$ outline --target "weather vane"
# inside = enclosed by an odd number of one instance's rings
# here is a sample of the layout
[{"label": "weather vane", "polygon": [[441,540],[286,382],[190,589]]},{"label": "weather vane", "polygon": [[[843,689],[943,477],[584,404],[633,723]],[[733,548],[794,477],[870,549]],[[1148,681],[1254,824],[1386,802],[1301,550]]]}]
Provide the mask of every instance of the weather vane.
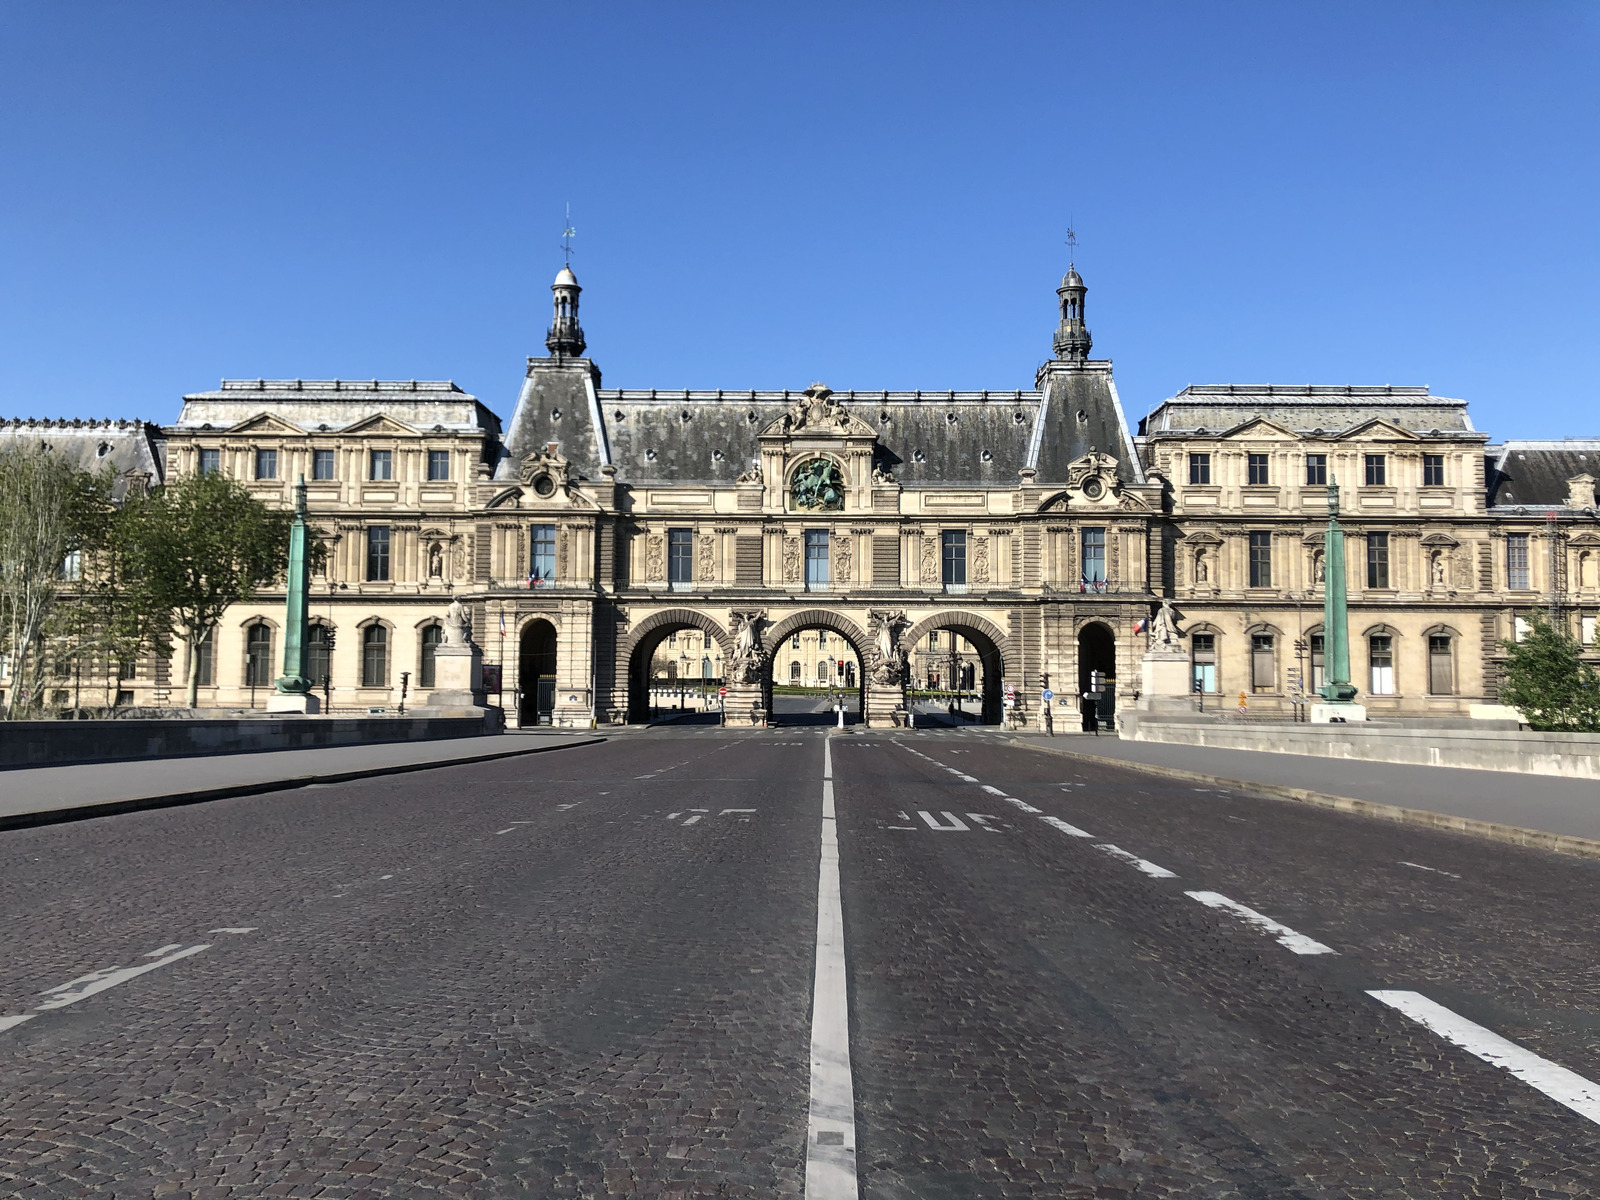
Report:
[{"label": "weather vane", "polygon": [[566,220],[561,247],[564,252],[566,264],[570,267],[570,257],[573,249],[572,244],[572,238],[576,236],[576,231],[571,222],[570,213],[570,202],[566,207]]},{"label": "weather vane", "polygon": [[1075,252],[1078,244],[1078,240],[1074,231],[1070,224],[1066,236],[1065,243],[1069,249],[1069,268],[1075,265]]}]

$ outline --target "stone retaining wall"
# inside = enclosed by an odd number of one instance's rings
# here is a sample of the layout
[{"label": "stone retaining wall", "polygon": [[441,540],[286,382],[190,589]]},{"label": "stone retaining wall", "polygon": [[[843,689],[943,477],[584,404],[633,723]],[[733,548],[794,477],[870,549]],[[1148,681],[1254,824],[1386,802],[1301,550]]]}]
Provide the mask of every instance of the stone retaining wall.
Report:
[{"label": "stone retaining wall", "polygon": [[1120,715],[1120,735],[1129,740],[1419,765],[1446,766],[1600,780],[1600,734],[1567,734],[1497,729],[1426,728],[1372,725],[1238,724],[1184,720],[1135,712]]},{"label": "stone retaining wall", "polygon": [[43,721],[0,722],[0,768],[144,759],[467,737],[500,732],[499,710],[491,710],[490,719],[407,717],[151,720]]}]

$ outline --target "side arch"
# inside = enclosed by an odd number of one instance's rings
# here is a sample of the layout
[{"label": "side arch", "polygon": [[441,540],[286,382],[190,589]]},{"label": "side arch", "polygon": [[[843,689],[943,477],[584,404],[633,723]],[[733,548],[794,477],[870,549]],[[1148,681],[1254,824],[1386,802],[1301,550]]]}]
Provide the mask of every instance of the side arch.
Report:
[{"label": "side arch", "polygon": [[991,642],[1001,658],[1004,669],[1009,671],[1015,662],[1010,637],[991,621],[977,614],[963,610],[950,610],[924,618],[902,633],[899,640],[900,647],[908,651],[930,632],[939,629],[950,629],[965,634],[967,630],[972,630]]},{"label": "side arch", "polygon": [[731,659],[732,642],[725,629],[717,621],[703,613],[688,609],[670,609],[655,613],[641,620],[629,630],[619,649],[619,658],[624,667],[631,661],[634,652],[641,643],[652,639],[651,635],[669,628],[695,627],[716,640],[721,648],[725,662]]}]

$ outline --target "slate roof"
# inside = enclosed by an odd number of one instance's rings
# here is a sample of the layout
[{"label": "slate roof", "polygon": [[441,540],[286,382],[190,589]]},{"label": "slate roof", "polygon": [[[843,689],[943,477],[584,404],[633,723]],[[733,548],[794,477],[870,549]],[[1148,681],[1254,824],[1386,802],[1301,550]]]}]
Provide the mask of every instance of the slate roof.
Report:
[{"label": "slate roof", "polygon": [[308,380],[223,380],[218,390],[185,395],[177,423],[168,428],[190,432],[208,427],[222,432],[266,411],[305,430],[337,431],[381,412],[423,431],[439,426],[453,432],[478,432],[497,437],[501,428],[499,418],[474,397],[450,381]]},{"label": "slate roof", "polygon": [[1570,438],[1561,440],[1509,440],[1502,445],[1487,447],[1486,462],[1487,503],[1492,507],[1513,508],[1566,507],[1569,491],[1566,481],[1584,473],[1600,480],[1600,438]]},{"label": "slate roof", "polygon": [[80,469],[90,471],[111,467],[117,477],[113,487],[113,498],[120,500],[126,492],[129,474],[144,476],[149,484],[160,484],[164,475],[164,450],[157,425],[139,420],[85,420],[77,419],[43,420],[28,418],[0,420],[0,446],[11,444],[39,445],[65,457]]},{"label": "slate roof", "polygon": [[1424,437],[1436,434],[1458,439],[1463,433],[1481,436],[1472,426],[1465,401],[1430,395],[1427,386],[1289,385],[1190,385],[1157,407],[1139,423],[1142,437],[1191,436],[1199,430],[1219,434],[1257,418],[1267,418],[1298,433],[1338,434],[1374,419],[1382,419]]},{"label": "slate roof", "polygon": [[[904,487],[1016,487],[1023,466],[1036,466],[1040,483],[1065,482],[1068,463],[1095,448],[1131,465],[1129,478],[1142,480],[1106,362],[1075,369],[1053,362],[1040,374],[1043,390],[935,391],[835,391],[847,411],[879,431],[880,461]],[[802,397],[804,391],[613,389],[598,388],[598,374],[586,360],[534,359],[506,436],[507,454],[496,477],[512,478],[517,460],[555,440],[580,475],[597,478],[603,462],[615,464],[619,482],[644,485],[731,485],[759,459],[759,435]]]}]

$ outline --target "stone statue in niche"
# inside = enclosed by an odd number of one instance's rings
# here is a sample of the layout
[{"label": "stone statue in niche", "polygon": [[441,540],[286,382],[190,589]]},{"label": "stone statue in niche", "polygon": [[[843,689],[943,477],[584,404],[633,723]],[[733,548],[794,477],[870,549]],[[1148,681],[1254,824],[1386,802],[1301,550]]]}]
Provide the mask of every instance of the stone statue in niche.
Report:
[{"label": "stone statue in niche", "polygon": [[1434,587],[1442,588],[1447,585],[1447,564],[1442,552],[1435,551],[1431,557],[1431,579]]},{"label": "stone statue in niche", "polygon": [[1319,585],[1325,583],[1325,566],[1324,555],[1321,550],[1315,550],[1312,555],[1312,585]]},{"label": "stone statue in niche", "polygon": [[448,608],[443,626],[444,644],[448,646],[459,646],[470,645],[472,641],[471,632],[470,616],[459,599],[453,599]]},{"label": "stone statue in niche", "polygon": [[444,567],[444,560],[442,548],[438,541],[431,543],[428,551],[427,570],[429,579],[442,578]]},{"label": "stone statue in niche", "polygon": [[1194,579],[1197,584],[1209,583],[1209,567],[1205,549],[1201,548],[1195,551],[1194,562]]}]

